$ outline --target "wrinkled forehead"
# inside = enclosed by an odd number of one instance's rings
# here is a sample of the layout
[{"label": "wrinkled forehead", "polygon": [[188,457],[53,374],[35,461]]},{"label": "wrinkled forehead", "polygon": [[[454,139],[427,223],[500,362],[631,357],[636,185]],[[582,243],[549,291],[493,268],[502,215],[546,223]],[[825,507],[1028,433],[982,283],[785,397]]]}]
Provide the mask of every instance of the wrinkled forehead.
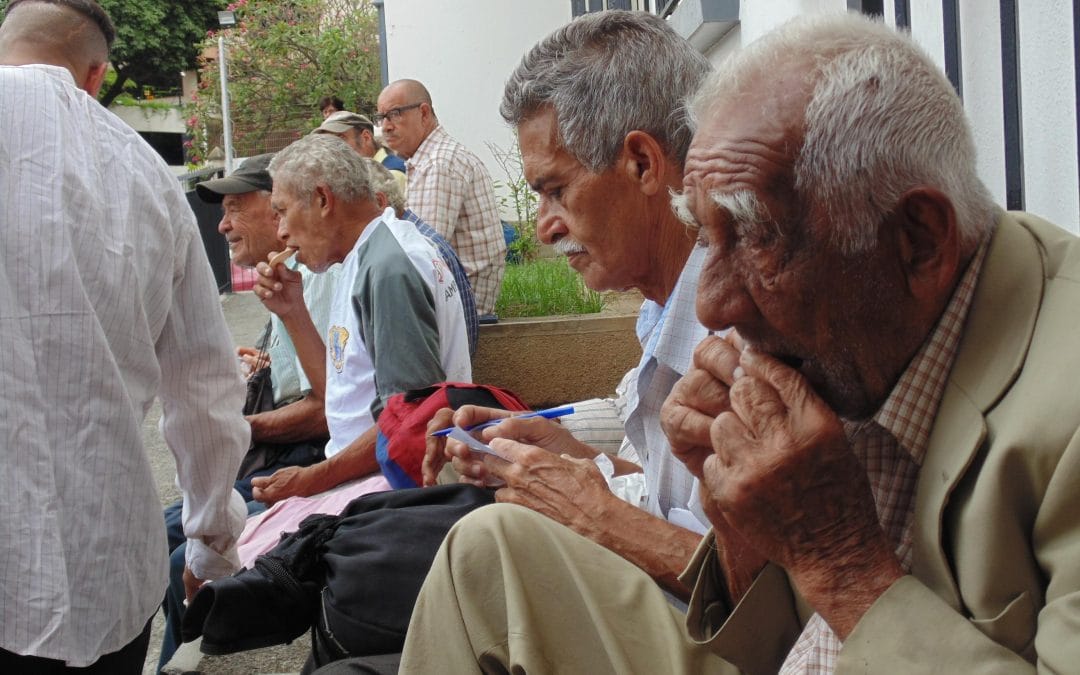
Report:
[{"label": "wrinkled forehead", "polygon": [[384,113],[392,109],[413,103],[409,98],[408,88],[400,85],[391,85],[384,90],[380,95],[378,99],[377,105],[379,112]]}]

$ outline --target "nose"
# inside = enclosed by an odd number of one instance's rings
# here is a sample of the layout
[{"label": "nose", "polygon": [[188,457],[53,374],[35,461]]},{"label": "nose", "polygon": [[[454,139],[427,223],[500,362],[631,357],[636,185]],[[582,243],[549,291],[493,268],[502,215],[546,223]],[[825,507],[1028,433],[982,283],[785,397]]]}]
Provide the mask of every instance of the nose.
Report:
[{"label": "nose", "polygon": [[278,218],[277,227],[277,235],[278,239],[287,244],[289,238],[289,234],[287,228],[286,222],[284,218]]},{"label": "nose", "polygon": [[538,206],[537,215],[537,225],[536,232],[538,239],[545,244],[553,244],[569,233],[565,220],[557,207],[551,204],[549,199],[541,195]]},{"label": "nose", "polygon": [[232,228],[231,224],[231,220],[228,214],[224,212],[218,226],[217,231],[221,234],[227,234]]},{"label": "nose", "polygon": [[710,248],[700,274],[696,299],[696,313],[701,324],[707,328],[718,331],[733,327],[737,328],[752,321],[758,314],[757,307],[745,284],[744,276],[737,263],[728,256],[724,256],[717,252],[715,246]]}]

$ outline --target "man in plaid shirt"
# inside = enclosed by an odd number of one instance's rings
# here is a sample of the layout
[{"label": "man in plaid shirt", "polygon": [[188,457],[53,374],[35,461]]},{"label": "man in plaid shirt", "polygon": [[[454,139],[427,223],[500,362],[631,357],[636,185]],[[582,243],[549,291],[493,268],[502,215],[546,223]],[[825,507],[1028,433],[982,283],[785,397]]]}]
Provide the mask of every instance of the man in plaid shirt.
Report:
[{"label": "man in plaid shirt", "polygon": [[493,313],[505,267],[506,245],[490,176],[480,160],[446,132],[437,119],[427,89],[416,80],[398,80],[385,88],[379,96],[374,122],[381,125],[385,143],[406,161],[408,180],[408,207],[450,242],[465,268],[475,296],[477,310],[480,315]]}]

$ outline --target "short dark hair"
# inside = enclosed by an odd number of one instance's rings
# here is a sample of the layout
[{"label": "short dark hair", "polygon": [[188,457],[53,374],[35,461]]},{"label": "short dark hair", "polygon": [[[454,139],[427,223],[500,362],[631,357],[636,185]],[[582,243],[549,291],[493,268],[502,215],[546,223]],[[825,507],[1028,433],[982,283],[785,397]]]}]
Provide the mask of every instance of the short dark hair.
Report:
[{"label": "short dark hair", "polygon": [[116,29],[107,12],[94,0],[9,0],[5,11],[9,13],[17,6],[33,2],[41,2],[69,8],[77,12],[93,22],[100,30],[105,39],[107,47],[111,48],[116,36]]},{"label": "short dark hair", "polygon": [[319,101],[319,109],[320,111],[331,105],[335,107],[336,110],[341,111],[345,111],[345,105],[341,98],[334,96],[323,96]]}]

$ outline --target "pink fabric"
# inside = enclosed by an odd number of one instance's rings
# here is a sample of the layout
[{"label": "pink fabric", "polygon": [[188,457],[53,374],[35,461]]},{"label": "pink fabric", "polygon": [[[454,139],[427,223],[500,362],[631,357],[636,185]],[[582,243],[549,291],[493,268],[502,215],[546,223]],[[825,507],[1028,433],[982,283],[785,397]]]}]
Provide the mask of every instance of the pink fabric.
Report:
[{"label": "pink fabric", "polygon": [[245,567],[251,567],[256,557],[270,550],[279,543],[282,533],[295,531],[303,519],[312,514],[340,514],[353,499],[366,494],[391,490],[390,485],[380,473],[374,476],[345,483],[329,491],[309,497],[291,497],[275,504],[266,511],[249,518],[238,541],[237,547],[241,565]]}]

